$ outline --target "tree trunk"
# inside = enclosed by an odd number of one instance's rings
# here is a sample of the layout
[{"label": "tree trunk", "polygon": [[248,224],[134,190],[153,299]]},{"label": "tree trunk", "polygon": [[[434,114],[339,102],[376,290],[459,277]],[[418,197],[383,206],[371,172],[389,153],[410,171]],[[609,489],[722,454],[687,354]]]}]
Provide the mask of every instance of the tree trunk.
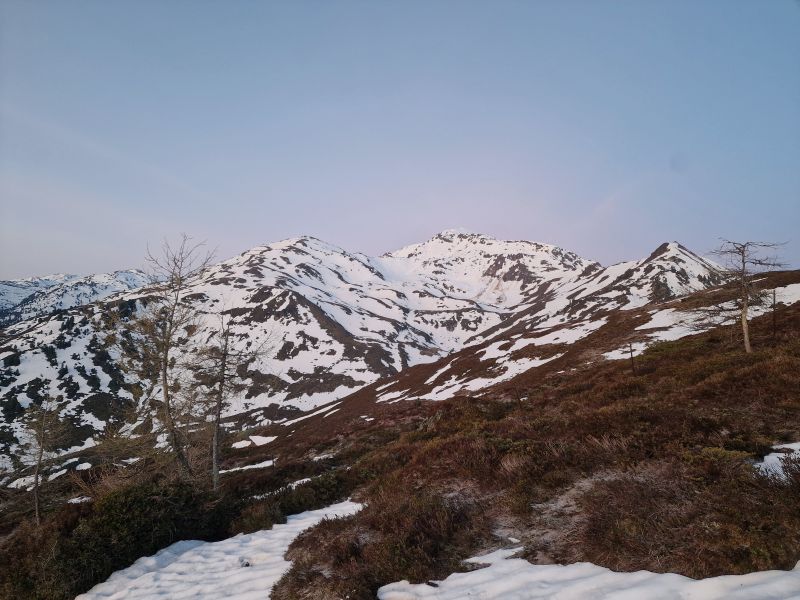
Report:
[{"label": "tree trunk", "polygon": [[41,443],[38,450],[37,461],[35,466],[34,475],[33,497],[34,505],[35,521],[37,526],[41,525],[40,513],[39,483],[40,472],[43,453],[43,446]]},{"label": "tree trunk", "polygon": [[776,310],[776,291],[774,288],[772,291],[772,339],[774,345],[777,335]]},{"label": "tree trunk", "polygon": [[228,347],[228,334],[226,330],[223,335],[223,342],[217,399],[215,410],[212,441],[212,484],[214,492],[219,489],[219,437],[221,413],[224,397],[224,391],[227,369]]},{"label": "tree trunk", "polygon": [[742,290],[742,301],[741,320],[743,335],[744,345],[746,353],[752,353],[752,350],[750,342],[748,321],[749,299],[749,292],[747,284],[746,267],[746,258],[743,251],[741,258],[742,262],[741,280]]},{"label": "tree trunk", "polygon": [[41,405],[40,412],[41,410],[38,437],[38,446],[36,463],[34,473],[34,480],[33,493],[35,520],[37,526],[41,525],[40,510],[39,483],[41,466],[46,440],[45,441],[46,427],[46,416],[45,407]]},{"label": "tree trunk", "polygon": [[175,453],[179,463],[184,470],[189,476],[194,474],[184,452],[178,436],[177,429],[173,418],[171,404],[171,396],[169,391],[168,378],[168,351],[165,349],[162,364],[162,395],[164,407],[164,418],[167,429],[171,447]]}]

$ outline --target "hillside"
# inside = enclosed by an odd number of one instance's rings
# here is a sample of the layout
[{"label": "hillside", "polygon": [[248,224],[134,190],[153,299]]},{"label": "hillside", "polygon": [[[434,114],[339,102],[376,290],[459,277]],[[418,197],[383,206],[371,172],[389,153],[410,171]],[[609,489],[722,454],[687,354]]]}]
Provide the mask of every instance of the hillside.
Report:
[{"label": "hillside", "polygon": [[[216,539],[266,529],[290,514],[323,507],[350,497],[366,506],[351,517],[323,523],[301,534],[288,548],[292,567],[274,587],[271,598],[372,598],[400,592],[428,597],[445,577],[465,569],[464,558],[499,550],[522,560],[507,567],[588,562],[622,572],[641,569],[700,577],[792,568],[800,557],[800,462],[789,458],[777,472],[759,466],[765,456],[781,457],[776,445],[800,442],[800,271],[766,275],[761,285],[775,290],[779,302],[752,319],[754,354],[745,355],[735,327],[709,325],[699,333],[686,322],[709,305],[731,301],[736,291],[725,286],[665,303],[609,313],[601,325],[590,329],[572,324],[529,334],[522,323],[429,364],[419,364],[293,421],[230,433],[225,446],[223,493],[217,497],[178,481],[161,453],[130,462],[137,445],[108,441],[48,467],[47,525],[41,531],[22,524],[1,549],[12,567],[3,580],[4,590],[49,589],[30,597],[58,598],[87,589],[114,571],[179,539]],[[26,513],[25,490],[7,488],[2,506],[6,531]],[[468,385],[511,363],[552,358],[541,365],[481,386]],[[34,568],[41,548],[49,548],[51,569],[43,573]],[[618,351],[636,343],[633,363]],[[439,388],[440,401],[419,400]],[[782,590],[796,585],[796,578],[785,576]],[[401,579],[422,585],[407,588]]]},{"label": "hillside", "polygon": [[[481,235],[446,230],[427,241],[376,258],[350,252],[307,236],[255,248],[211,267],[191,282],[186,298],[205,319],[204,327],[210,331],[220,310],[231,318],[236,347],[265,344],[269,355],[249,365],[245,377],[246,390],[228,407],[225,417],[235,418],[239,428],[295,419],[413,366],[430,362],[511,331],[537,335],[569,325],[573,338],[601,326],[612,312],[634,310],[718,283],[719,268],[676,243],[664,243],[645,259],[605,267],[550,244],[502,241]],[[63,451],[90,446],[105,429],[134,415],[130,431],[143,432],[158,424],[158,417],[147,402],[135,403],[124,375],[116,366],[117,357],[104,346],[104,318],[114,312],[127,316],[147,299],[147,288],[124,291],[142,281],[138,272],[118,272],[108,281],[102,277],[75,279],[31,295],[7,313],[16,316],[0,333],[0,397],[4,419],[0,426],[0,467],[20,466],[12,460],[24,430],[19,421],[29,403],[59,397],[74,432],[63,445]],[[500,369],[505,379],[538,365],[539,358]],[[486,380],[496,380],[496,370]]]}]

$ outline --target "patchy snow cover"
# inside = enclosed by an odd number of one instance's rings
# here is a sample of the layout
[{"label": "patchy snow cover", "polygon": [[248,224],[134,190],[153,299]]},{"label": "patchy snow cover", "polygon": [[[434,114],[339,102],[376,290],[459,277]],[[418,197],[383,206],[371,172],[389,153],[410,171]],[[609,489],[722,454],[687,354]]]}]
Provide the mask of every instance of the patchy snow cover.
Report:
[{"label": "patchy snow cover", "polygon": [[[31,475],[29,476],[25,476],[15,480],[8,484],[7,487],[17,489],[24,488],[29,491],[32,487],[34,483],[35,475]],[[40,476],[40,482],[42,479]]]},{"label": "patchy snow cover", "polygon": [[[672,341],[708,330],[715,326],[730,324],[739,319],[735,315],[728,318],[716,321],[708,317],[701,311],[693,312],[679,311],[674,308],[668,308],[659,310],[651,311],[651,317],[648,322],[637,327],[637,331],[650,331],[647,341],[633,343],[634,356],[641,354],[650,344],[660,341]],[[787,305],[800,301],[800,284],[792,284],[787,286],[776,288],[776,303]],[[603,354],[606,359],[613,360],[628,358],[631,354],[626,346]],[[771,305],[751,306],[748,314],[750,319],[764,314],[772,310]],[[732,310],[736,307],[734,302],[728,302],[721,305],[723,309]]]},{"label": "patchy snow cover", "polygon": [[778,452],[771,453],[765,456],[762,462],[755,465],[760,471],[766,474],[774,474],[780,477],[784,477],[783,462],[783,458],[790,456],[800,458],[800,442],[792,443],[773,446],[773,449],[778,450]]},{"label": "patchy snow cover", "polygon": [[106,298],[114,294],[140,288],[148,283],[148,276],[142,271],[134,269],[109,273],[89,275],[85,277],[69,276],[63,281],[36,290],[7,311],[0,320],[6,324],[47,315],[58,310],[63,310],[92,303]]},{"label": "patchy snow cover", "polygon": [[319,510],[309,511],[288,517],[286,524],[276,525],[271,529],[234,537],[218,542],[180,541],[149,557],[142,558],[126,569],[113,573],[106,582],[97,585],[88,592],[78,596],[75,600],[145,600],[191,598],[197,600],[216,600],[223,598],[230,600],[263,600],[269,598],[272,587],[292,564],[283,558],[289,546],[300,533],[327,518],[347,517],[359,511],[363,506],[348,500]]},{"label": "patchy snow cover", "polygon": [[[495,336],[500,329],[523,323],[529,334],[515,342],[515,350],[530,344],[567,343],[601,322],[601,313],[641,304],[650,300],[705,288],[713,279],[713,266],[676,243],[663,244],[649,258],[606,268],[553,245],[524,241],[504,241],[466,232],[445,231],[424,242],[376,258],[350,252],[312,237],[301,237],[257,247],[215,265],[191,281],[186,297],[204,316],[200,336],[185,349],[193,353],[216,325],[215,315],[223,306],[230,314],[236,349],[265,344],[275,350],[248,365],[247,391],[232,400],[223,417],[246,414],[244,427],[284,419],[287,426],[299,422],[293,414],[264,415],[271,406],[310,412],[331,404],[361,388],[417,363],[432,362],[469,344],[485,343],[484,334]],[[82,427],[88,439],[106,429],[107,414],[97,408],[96,395],[107,392],[127,402],[133,398],[114,384],[124,375],[114,370],[115,352],[102,348],[102,302],[71,309],[67,307],[108,296],[138,310],[147,289],[126,291],[143,283],[135,272],[54,281],[34,294],[42,306],[35,311],[65,308],[47,316],[20,321],[5,328],[0,376],[4,382],[0,397],[27,407],[29,388],[45,396],[60,397],[64,416]],[[25,428],[18,420],[0,424],[0,469],[8,469]],[[137,408],[139,423],[155,417],[145,398]],[[19,281],[7,289],[20,290]]]},{"label": "patchy snow cover", "polygon": [[273,496],[287,490],[293,489],[308,482],[312,481],[312,477],[307,478],[303,478],[287,484],[276,489],[272,491],[260,494],[252,495],[250,499],[257,500],[261,500],[271,496]]},{"label": "patchy snow cover", "polygon": [[67,503],[72,504],[79,504],[88,502],[92,502],[92,498],[88,496],[81,496],[79,497],[73,498],[68,500]]},{"label": "patchy snow cover", "polygon": [[537,599],[590,600],[781,600],[800,599],[800,563],[791,571],[767,571],[735,576],[723,576],[697,580],[671,573],[661,574],[644,571],[627,573],[614,571],[589,563],[579,563],[567,565],[534,565],[522,559],[509,558],[522,548],[511,548],[468,559],[468,563],[489,565],[483,568],[466,573],[456,573],[436,583],[436,587],[426,584],[411,584],[405,581],[384,586],[378,590],[378,600],[461,600],[469,598],[484,600],[532,600]]},{"label": "patchy snow cover", "polygon": [[50,288],[78,278],[80,276],[68,274],[55,274],[42,277],[36,277],[14,280],[8,280],[0,281],[0,311],[11,309],[36,292]]},{"label": "patchy snow cover", "polygon": [[62,469],[50,475],[49,476],[47,480],[51,481],[58,478],[67,473],[67,469]]},{"label": "patchy snow cover", "polygon": [[[618,360],[630,358],[631,354],[631,348],[624,346],[624,347],[602,354],[608,360]],[[645,342],[635,342],[631,345],[633,356],[638,356],[648,347],[649,343]]]},{"label": "patchy snow cover", "polygon": [[[496,384],[508,381],[529,370],[540,366],[558,358],[564,354],[558,354],[545,358],[522,357],[513,359],[507,352],[494,362],[492,369],[495,374],[489,377],[474,377],[466,373],[460,379],[454,374],[441,384],[418,398],[418,399],[435,401],[448,399],[459,393],[475,392]],[[408,392],[396,392],[403,395]]]},{"label": "patchy snow cover", "polygon": [[261,446],[269,443],[273,441],[278,438],[275,436],[265,436],[251,435],[249,437],[256,446]]},{"label": "patchy snow cover", "polygon": [[274,465],[274,460],[270,459],[259,463],[228,469],[218,471],[221,474],[247,470],[266,468],[270,467]]},{"label": "patchy snow cover", "polygon": [[257,446],[261,446],[269,443],[273,441],[278,438],[275,436],[265,436],[251,435],[248,440],[242,440],[231,444],[231,448],[239,449],[247,447],[253,444]]}]

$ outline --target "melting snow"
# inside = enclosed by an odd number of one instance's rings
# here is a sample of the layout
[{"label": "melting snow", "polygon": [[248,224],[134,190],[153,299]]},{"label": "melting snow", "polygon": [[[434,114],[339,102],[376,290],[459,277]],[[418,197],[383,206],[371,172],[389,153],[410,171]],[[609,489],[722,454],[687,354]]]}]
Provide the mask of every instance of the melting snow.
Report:
[{"label": "melting snow", "polygon": [[67,503],[72,504],[79,504],[88,502],[92,501],[92,498],[87,496],[82,496],[74,498],[68,500]]},{"label": "melting snow", "polygon": [[34,475],[30,475],[14,480],[13,482],[9,483],[7,487],[16,489],[23,488],[28,490],[32,489],[34,482]]},{"label": "melting snow", "polygon": [[256,446],[261,446],[269,443],[273,441],[278,438],[275,436],[265,436],[251,435],[249,437]]},{"label": "melting snow", "polygon": [[406,581],[386,585],[378,590],[379,600],[461,600],[467,598],[486,600],[523,600],[546,599],[571,600],[640,600],[777,600],[800,599],[800,563],[791,571],[767,571],[735,576],[724,576],[695,580],[672,573],[660,574],[644,571],[627,573],[614,571],[589,563],[579,563],[567,565],[534,565],[522,559],[509,558],[522,548],[493,551],[488,555],[471,558],[466,562],[489,565],[484,568],[466,573],[456,573],[437,583],[436,587],[426,584],[411,584]]},{"label": "melting snow", "polygon": [[[659,341],[672,341],[710,329],[715,326],[730,323],[730,320],[715,322],[711,319],[707,319],[701,311],[696,313],[679,311],[673,308],[661,309],[663,310],[652,311],[650,320],[646,323],[637,327],[638,331],[656,330],[648,334],[648,341],[634,343],[634,356],[641,354],[651,343]],[[776,288],[776,302],[787,305],[800,301],[800,284],[792,284],[788,286]],[[629,358],[629,350],[626,346],[603,354],[606,359],[613,360]],[[772,310],[771,305],[750,307],[749,318],[753,318],[766,313]],[[735,309],[734,302],[721,304],[724,309]]]},{"label": "melting snow", "polygon": [[274,462],[273,460],[267,460],[260,463],[228,469],[218,471],[221,474],[239,471],[255,469],[265,468],[273,466]]},{"label": "melting snow", "polygon": [[51,481],[67,473],[67,469],[62,469],[50,475],[49,476],[47,480]]},{"label": "melting snow", "polygon": [[75,600],[99,600],[168,599],[191,598],[197,600],[215,600],[222,598],[229,600],[263,600],[270,597],[271,588],[292,564],[283,558],[290,544],[301,532],[317,524],[324,519],[349,516],[359,511],[363,506],[349,500],[326,508],[289,516],[286,524],[276,525],[271,529],[234,537],[218,542],[180,541],[160,551],[153,556],[142,558],[126,569],[113,573],[109,579]]}]

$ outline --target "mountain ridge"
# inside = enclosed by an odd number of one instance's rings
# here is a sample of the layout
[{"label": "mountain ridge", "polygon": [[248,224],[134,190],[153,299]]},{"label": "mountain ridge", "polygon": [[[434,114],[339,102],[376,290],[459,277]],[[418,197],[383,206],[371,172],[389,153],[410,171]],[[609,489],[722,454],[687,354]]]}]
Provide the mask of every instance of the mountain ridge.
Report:
[{"label": "mountain ridge", "polygon": [[[185,295],[211,327],[211,316],[221,310],[230,316],[237,345],[270,343],[273,354],[250,365],[245,376],[246,391],[232,402],[226,415],[247,414],[251,425],[292,418],[347,396],[362,387],[414,365],[432,361],[516,327],[527,331],[573,323],[597,322],[610,312],[633,308],[712,285],[720,277],[714,265],[674,242],[661,244],[648,258],[605,267],[556,246],[531,242],[508,242],[481,235],[446,230],[427,241],[376,257],[351,252],[306,235],[256,247],[211,266],[191,281]],[[146,287],[114,292],[94,302],[24,319],[0,329],[0,401],[5,419],[0,423],[0,445],[8,457],[24,433],[18,419],[30,402],[62,396],[66,414],[75,422],[74,445],[84,444],[120,415],[123,407],[136,405],[112,353],[102,347],[102,315],[109,310],[135,310],[147,293]],[[158,421],[149,407],[138,405],[136,428]]]}]

